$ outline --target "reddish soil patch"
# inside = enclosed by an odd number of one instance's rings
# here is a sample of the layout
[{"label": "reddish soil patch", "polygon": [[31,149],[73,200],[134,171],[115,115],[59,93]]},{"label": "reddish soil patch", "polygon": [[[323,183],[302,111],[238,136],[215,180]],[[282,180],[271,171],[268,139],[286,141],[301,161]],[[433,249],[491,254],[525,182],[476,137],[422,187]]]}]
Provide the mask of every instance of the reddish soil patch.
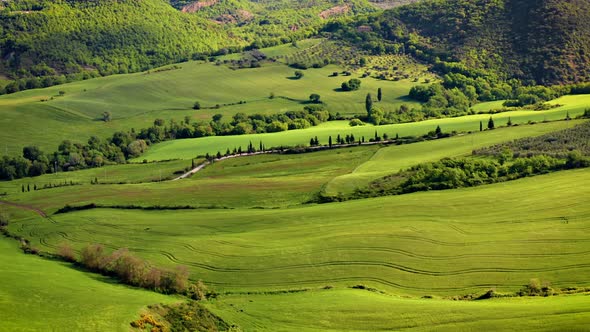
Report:
[{"label": "reddish soil patch", "polygon": [[220,1],[218,0],[207,0],[205,1],[197,1],[185,6],[181,9],[182,12],[191,13],[197,12],[203,8],[209,7],[214,5],[218,3]]},{"label": "reddish soil patch", "polygon": [[349,5],[340,5],[321,12],[319,15],[322,19],[326,19],[331,17],[348,13],[351,9]]}]

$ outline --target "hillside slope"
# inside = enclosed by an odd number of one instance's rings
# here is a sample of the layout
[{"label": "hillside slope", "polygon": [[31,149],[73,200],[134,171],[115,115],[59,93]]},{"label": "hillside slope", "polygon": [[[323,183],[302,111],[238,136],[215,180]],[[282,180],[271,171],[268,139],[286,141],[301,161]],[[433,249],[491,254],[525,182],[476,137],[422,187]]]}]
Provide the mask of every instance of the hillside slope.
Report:
[{"label": "hillside slope", "polygon": [[[52,76],[55,81],[59,75],[79,73],[85,71],[103,75],[140,71],[152,67],[185,60],[197,53],[208,53],[233,45],[240,45],[240,40],[229,36],[227,32],[207,20],[177,11],[161,0],[110,0],[76,1],[14,0],[5,3],[5,8],[0,10],[0,73],[13,77]],[[52,85],[40,79],[39,86]],[[24,88],[16,86],[17,91]]]},{"label": "hillside slope", "polygon": [[[530,83],[547,84],[578,82],[590,80],[590,2],[583,0],[435,0],[421,2],[387,11],[377,16],[357,21],[345,36],[349,39],[363,42],[376,53],[388,50],[383,44],[399,43],[395,49],[401,52],[410,52],[434,64],[438,61],[460,61],[470,69],[483,70],[504,79],[517,78]],[[338,27],[330,27],[330,31],[338,31]]]}]

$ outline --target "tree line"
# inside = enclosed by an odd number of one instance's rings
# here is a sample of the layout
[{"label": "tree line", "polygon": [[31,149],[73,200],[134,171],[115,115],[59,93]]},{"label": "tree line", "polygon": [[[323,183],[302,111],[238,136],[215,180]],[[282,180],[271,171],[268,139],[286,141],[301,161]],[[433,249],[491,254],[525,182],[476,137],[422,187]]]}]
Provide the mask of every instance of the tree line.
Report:
[{"label": "tree line", "polygon": [[330,119],[330,115],[323,104],[311,104],[298,111],[289,111],[283,114],[265,115],[259,114],[247,115],[243,113],[239,113],[233,116],[231,121],[222,121],[223,115],[215,114],[209,122],[202,121],[194,122],[187,116],[180,122],[171,119],[168,124],[164,119],[156,119],[151,127],[138,130],[123,131],[115,132],[109,139],[102,139],[96,136],[90,137],[86,143],[73,142],[65,139],[54,153],[45,153],[36,146],[24,146],[22,155],[14,157],[4,156],[0,159],[0,180],[11,180],[20,178],[37,176],[49,173],[78,170],[87,168],[100,167],[105,165],[126,163],[128,159],[136,158],[146,151],[149,145],[172,139],[191,138],[220,135],[242,135],[256,133],[276,132],[295,129],[301,129],[317,125]]}]

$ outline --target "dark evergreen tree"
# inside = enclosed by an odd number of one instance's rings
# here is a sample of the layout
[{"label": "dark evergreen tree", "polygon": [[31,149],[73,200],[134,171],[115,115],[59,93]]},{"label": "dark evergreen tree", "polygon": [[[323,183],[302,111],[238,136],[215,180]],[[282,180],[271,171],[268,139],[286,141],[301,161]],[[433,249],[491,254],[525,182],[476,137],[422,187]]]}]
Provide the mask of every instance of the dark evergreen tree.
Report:
[{"label": "dark evergreen tree", "polygon": [[483,131],[483,123],[484,122],[480,121],[480,132]]},{"label": "dark evergreen tree", "polygon": [[332,142],[332,138],[330,135],[329,138],[328,144],[331,149],[333,143]]},{"label": "dark evergreen tree", "polygon": [[377,94],[377,98],[380,103],[382,99],[382,89],[380,88],[378,88]]},{"label": "dark evergreen tree", "polygon": [[495,127],[494,121],[493,120],[491,116],[488,122],[488,129],[494,129]]},{"label": "dark evergreen tree", "polygon": [[372,114],[373,103],[371,94],[369,92],[366,97],[365,104],[366,111],[367,113],[369,118],[371,118]]}]

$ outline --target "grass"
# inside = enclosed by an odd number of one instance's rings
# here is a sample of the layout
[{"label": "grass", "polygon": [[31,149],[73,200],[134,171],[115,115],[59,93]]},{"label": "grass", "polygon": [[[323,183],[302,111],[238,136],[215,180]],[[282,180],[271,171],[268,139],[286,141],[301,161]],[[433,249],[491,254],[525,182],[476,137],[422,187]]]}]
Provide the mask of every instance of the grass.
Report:
[{"label": "grass", "polygon": [[501,128],[490,131],[478,132],[468,135],[456,136],[451,138],[405,145],[391,146],[380,149],[370,160],[357,167],[353,172],[334,178],[325,188],[325,193],[329,195],[335,195],[339,193],[351,193],[354,189],[365,186],[371,181],[421,163],[436,161],[446,157],[457,157],[471,154],[473,150],[503,142],[507,142],[518,138],[538,136],[547,133],[571,127],[581,122],[576,120],[569,122],[563,121]]},{"label": "grass", "polygon": [[[396,108],[402,103],[413,104],[405,98],[414,83],[408,80],[393,82],[382,81],[371,78],[363,79],[362,89],[354,92],[337,92],[345,77],[329,77],[333,72],[343,70],[336,66],[306,70],[304,78],[297,80],[291,79],[295,70],[282,64],[267,64],[260,68],[233,70],[223,65],[217,66],[212,63],[189,62],[176,65],[181,68],[168,71],[109,76],[42,89],[30,90],[0,97],[0,150],[4,154],[20,154],[23,146],[34,144],[49,152],[54,151],[62,140],[67,139],[84,142],[92,135],[106,138],[116,131],[150,127],[156,118],[182,120],[186,115],[194,119],[210,120],[213,115],[219,113],[229,120],[236,112],[255,113],[273,113],[302,109],[310,94],[318,93],[331,111],[349,115],[364,112],[364,96],[371,91],[374,95],[380,86],[383,90],[384,100],[380,106],[386,110]],[[191,109],[197,99],[204,108],[245,101],[245,104],[196,111]],[[107,124],[100,120],[104,111],[111,112],[113,120]],[[269,99],[270,93],[290,98],[290,100],[279,98]],[[59,97],[59,91],[64,91],[65,95]]]},{"label": "grass", "polygon": [[468,302],[431,299],[406,299],[362,290],[336,289],[288,294],[272,295],[236,295],[224,296],[206,306],[218,315],[239,325],[246,331],[397,331],[401,330],[422,331],[442,330],[463,331],[488,330],[500,331],[517,330],[552,331],[564,330],[573,331],[582,331],[586,329],[590,312],[590,297],[585,295],[565,296],[546,298],[515,298]]},{"label": "grass", "polygon": [[554,287],[588,286],[587,276],[590,270],[586,257],[590,249],[587,220],[590,210],[587,201],[590,190],[590,169],[563,172],[481,187],[440,192],[430,192],[341,203],[273,210],[240,209],[232,210],[138,211],[100,209],[54,215],[51,222],[14,221],[9,227],[11,231],[31,239],[34,244],[44,250],[54,251],[56,245],[66,241],[79,248],[87,243],[102,243],[111,248],[127,247],[159,265],[187,265],[194,276],[219,291],[262,291],[331,285],[338,287],[349,287],[360,283],[396,294],[420,297],[426,295],[447,296],[477,293],[494,287],[501,292],[515,292],[534,277],[551,282]]},{"label": "grass", "polygon": [[[54,181],[52,175],[0,183],[0,193],[8,192],[6,199],[25,204],[30,204],[50,212],[57,210],[66,204],[75,205],[94,203],[106,205],[161,205],[166,206],[189,205],[199,207],[282,207],[301,204],[311,199],[322,186],[334,177],[349,173],[357,166],[367,161],[378,150],[377,146],[324,151],[306,155],[263,155],[232,159],[215,163],[195,175],[190,179],[169,182],[120,185],[89,185],[93,174],[99,175],[99,182],[103,182],[104,169],[88,170],[61,174],[72,179],[80,179],[84,185],[21,193],[21,185],[33,184]],[[157,175],[160,163],[148,164],[115,166],[107,170],[107,178],[112,180],[114,176],[140,176]],[[182,165],[190,165],[189,161],[174,161],[166,164],[177,165],[170,169],[175,170]]]},{"label": "grass", "polygon": [[[349,127],[348,121],[332,121],[312,128],[275,133],[257,134],[242,136],[217,136],[201,138],[169,141],[154,145],[140,158],[149,160],[184,159],[189,159],[198,155],[211,154],[241,146],[245,149],[250,141],[256,144],[261,141],[268,147],[281,146],[309,145],[310,138],[318,136],[321,145],[327,145],[329,136],[335,138],[338,134],[343,135],[352,134],[357,138],[365,136],[366,140],[373,137],[376,130],[380,136],[386,132],[391,138],[397,134],[401,137],[406,136],[420,136],[432,131],[439,125],[444,132],[456,131],[461,132],[479,131],[480,121],[486,127],[490,115],[474,115],[462,117],[439,119],[411,123],[376,126]],[[496,127],[505,126],[509,117],[513,124],[524,124],[530,122],[536,122],[560,120],[565,118],[568,112],[573,117],[583,114],[585,107],[590,101],[590,95],[582,96],[568,96],[555,100],[564,106],[547,111],[515,111],[493,115]]]},{"label": "grass", "polygon": [[[71,265],[22,254],[18,249],[15,241],[0,236],[0,259],[2,263],[0,267],[0,310],[2,314],[2,330],[9,331],[73,330],[78,331],[129,331],[129,323],[139,317],[139,313],[148,305],[156,303],[167,303],[178,302],[179,299],[121,285],[107,278],[74,269]],[[45,222],[37,218],[30,218],[29,222]]]},{"label": "grass", "polygon": [[[147,182],[147,183],[174,178],[180,175],[174,173],[184,172],[192,166],[191,161],[181,160],[174,160],[174,161],[140,164],[129,164],[113,165],[96,168],[67,172],[59,172],[55,174],[46,174],[41,176],[30,178],[25,178],[12,181],[0,181],[0,193],[17,194],[21,192],[22,186],[29,186],[32,192],[35,185],[40,189],[47,185],[47,186],[73,183],[87,185],[96,179],[100,183],[104,184],[111,183],[136,183]],[[203,159],[195,159],[195,165],[205,160]],[[73,189],[69,187],[70,192]]]}]

